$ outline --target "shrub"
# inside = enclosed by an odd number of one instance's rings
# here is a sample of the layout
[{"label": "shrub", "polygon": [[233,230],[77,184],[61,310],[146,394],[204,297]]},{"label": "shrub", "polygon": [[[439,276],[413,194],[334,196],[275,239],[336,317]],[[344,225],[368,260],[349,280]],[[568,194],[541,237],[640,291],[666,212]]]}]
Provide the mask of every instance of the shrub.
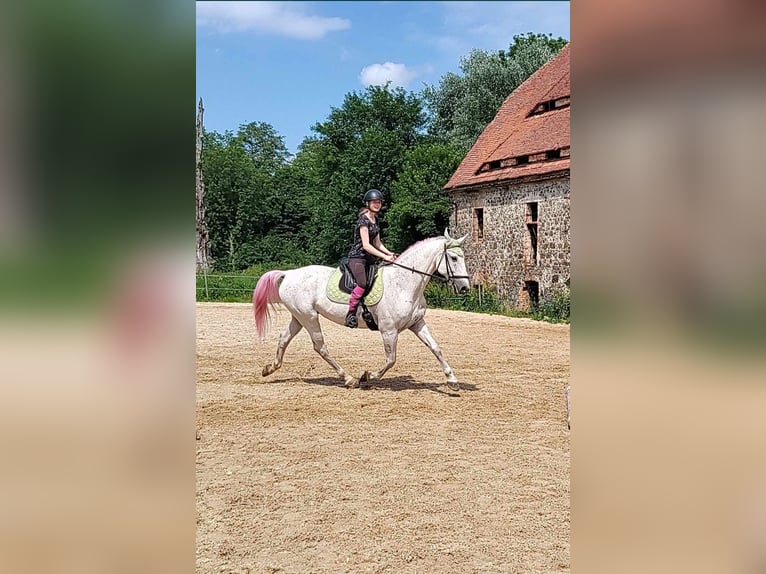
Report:
[{"label": "shrub", "polygon": [[424,294],[428,305],[432,307],[473,312],[500,313],[504,311],[504,305],[492,288],[488,287],[483,288],[480,305],[478,287],[474,287],[466,295],[457,295],[451,285],[434,282],[430,282],[427,286]]},{"label": "shrub", "polygon": [[569,322],[570,318],[570,291],[568,287],[563,287],[552,292],[548,298],[538,305],[538,307],[532,311],[532,319],[554,322]]}]

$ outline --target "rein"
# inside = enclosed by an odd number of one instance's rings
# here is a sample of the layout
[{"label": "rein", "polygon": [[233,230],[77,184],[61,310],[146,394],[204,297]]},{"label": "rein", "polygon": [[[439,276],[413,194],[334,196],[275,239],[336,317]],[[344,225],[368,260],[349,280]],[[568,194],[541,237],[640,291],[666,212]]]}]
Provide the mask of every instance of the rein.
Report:
[{"label": "rein", "polygon": [[429,273],[410,267],[394,262],[384,262],[381,266],[395,266],[426,276],[433,278],[446,283],[450,280],[443,277],[443,276],[436,274]]},{"label": "rein", "polygon": [[446,279],[442,276],[438,274],[430,273],[410,267],[394,262],[393,263],[389,262],[384,263],[383,266],[388,266],[393,265],[422,275],[427,276],[442,282],[447,283],[451,282],[454,279],[458,279],[462,278],[469,279],[469,276],[453,274],[446,252],[447,252],[446,243],[443,250],[443,255],[447,269],[447,277]]}]

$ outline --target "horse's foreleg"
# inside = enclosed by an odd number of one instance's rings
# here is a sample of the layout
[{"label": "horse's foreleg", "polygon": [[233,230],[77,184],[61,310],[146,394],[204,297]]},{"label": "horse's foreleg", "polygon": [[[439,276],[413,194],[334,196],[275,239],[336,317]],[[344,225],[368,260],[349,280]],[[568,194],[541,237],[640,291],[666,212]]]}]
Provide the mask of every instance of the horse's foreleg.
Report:
[{"label": "horse's foreleg", "polygon": [[380,379],[383,375],[386,372],[395,364],[398,338],[398,332],[395,331],[391,332],[381,332],[384,345],[384,349],[386,357],[386,361],[383,367],[378,372],[373,373],[366,372],[365,375],[368,380]]},{"label": "horse's foreleg", "polygon": [[262,376],[267,376],[273,373],[281,367],[284,354],[285,351],[290,342],[295,336],[302,329],[302,325],[293,317],[286,330],[282,333],[277,348],[275,359],[273,363],[264,367],[262,371]]},{"label": "horse's foreleg", "polygon": [[422,319],[409,328],[432,352],[439,362],[447,379],[449,388],[456,391],[459,390],[459,386],[458,381],[453,371],[443,356],[439,346],[433,338],[428,329],[424,319]]},{"label": "horse's foreleg", "polygon": [[332,366],[340,377],[344,379],[345,385],[350,388],[358,387],[359,381],[348,375],[340,365],[330,356],[325,343],[318,318],[313,318],[313,320],[307,321],[304,325],[310,336],[313,344],[314,349],[326,362]]}]

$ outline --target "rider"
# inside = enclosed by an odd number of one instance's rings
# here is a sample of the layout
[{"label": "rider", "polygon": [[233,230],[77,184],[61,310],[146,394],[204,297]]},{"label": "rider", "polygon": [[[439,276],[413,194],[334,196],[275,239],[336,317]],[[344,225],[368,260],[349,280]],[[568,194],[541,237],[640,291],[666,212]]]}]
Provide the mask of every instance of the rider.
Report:
[{"label": "rider", "polygon": [[366,277],[367,267],[379,258],[392,263],[396,260],[396,255],[385,247],[380,240],[380,229],[377,217],[381,209],[383,197],[381,192],[376,189],[370,189],[365,194],[363,200],[366,206],[359,213],[354,232],[354,243],[349,253],[348,264],[356,284],[351,294],[348,311],[345,322],[346,327],[356,328],[358,324],[356,315],[362,296],[367,288]]}]

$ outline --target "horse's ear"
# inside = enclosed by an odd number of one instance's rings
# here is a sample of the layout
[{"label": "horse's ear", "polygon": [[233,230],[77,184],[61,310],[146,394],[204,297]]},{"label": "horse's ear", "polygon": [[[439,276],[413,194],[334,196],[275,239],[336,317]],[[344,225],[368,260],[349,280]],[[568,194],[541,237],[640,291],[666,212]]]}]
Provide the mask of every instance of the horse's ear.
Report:
[{"label": "horse's ear", "polygon": [[451,238],[448,232],[448,228],[445,228],[444,237],[448,239],[449,240],[451,240]]},{"label": "horse's ear", "polygon": [[460,245],[467,239],[468,235],[469,234],[467,234],[462,237],[456,240],[457,244]]}]

